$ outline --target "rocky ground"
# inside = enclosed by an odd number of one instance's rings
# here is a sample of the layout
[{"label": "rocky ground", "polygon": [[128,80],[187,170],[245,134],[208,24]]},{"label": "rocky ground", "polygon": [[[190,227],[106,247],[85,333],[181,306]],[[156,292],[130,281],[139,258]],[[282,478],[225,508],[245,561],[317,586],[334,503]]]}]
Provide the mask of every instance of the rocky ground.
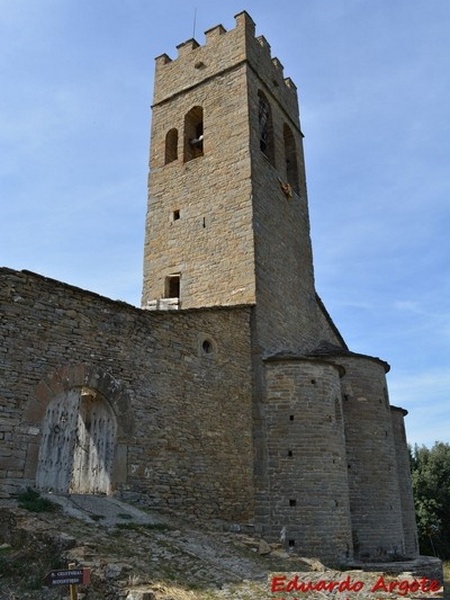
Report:
[{"label": "rocky ground", "polygon": [[[70,563],[91,569],[91,585],[77,586],[78,598],[88,600],[106,599],[147,600],[286,600],[296,597],[329,599],[331,592],[317,591],[313,593],[270,591],[271,573],[296,572],[305,581],[343,581],[348,575],[351,581],[365,582],[362,591],[354,590],[344,593],[334,589],[330,596],[340,600],[376,599],[406,597],[400,593],[369,592],[381,574],[354,571],[340,572],[327,569],[318,561],[287,554],[276,544],[270,545],[235,526],[231,528],[220,523],[199,525],[170,516],[150,514],[114,500],[106,507],[94,498],[73,497],[69,503],[64,498],[57,501],[64,506],[50,512],[31,512],[10,500],[0,502],[0,600],[32,600],[68,598],[68,586],[44,587],[43,580],[48,571],[65,568]],[[408,594],[408,597],[423,597],[425,594]]]}]

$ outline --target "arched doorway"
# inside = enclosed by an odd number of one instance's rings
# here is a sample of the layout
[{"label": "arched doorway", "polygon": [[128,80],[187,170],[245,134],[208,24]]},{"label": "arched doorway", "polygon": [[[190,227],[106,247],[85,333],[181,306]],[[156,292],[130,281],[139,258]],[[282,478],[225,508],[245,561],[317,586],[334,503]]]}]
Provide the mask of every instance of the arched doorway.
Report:
[{"label": "arched doorway", "polygon": [[65,493],[102,493],[107,494],[111,492],[111,477],[114,460],[117,425],[115,416],[108,402],[100,393],[90,388],[73,388],[56,395],[48,405],[44,419],[36,480],[37,488]]}]

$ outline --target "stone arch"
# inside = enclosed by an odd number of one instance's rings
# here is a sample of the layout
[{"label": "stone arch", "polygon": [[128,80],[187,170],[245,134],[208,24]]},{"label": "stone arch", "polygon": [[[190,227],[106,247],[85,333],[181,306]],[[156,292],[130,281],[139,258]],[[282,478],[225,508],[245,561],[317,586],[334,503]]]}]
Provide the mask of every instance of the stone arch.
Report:
[{"label": "stone arch", "polygon": [[167,132],[165,140],[165,164],[168,164],[178,159],[178,131],[176,128],[172,128]]},{"label": "stone arch", "polygon": [[200,106],[195,106],[189,110],[184,119],[184,163],[203,155],[204,151],[204,125],[203,108]]},{"label": "stone arch", "polygon": [[133,432],[130,397],[123,384],[100,368],[86,365],[64,366],[51,373],[38,383],[35,397],[29,402],[24,414],[24,421],[39,427],[40,439],[34,439],[32,443],[38,443],[38,452],[29,452],[28,472],[35,473],[37,487],[58,492],[87,493],[110,493],[127,480],[127,443]]},{"label": "stone arch", "polygon": [[116,440],[117,420],[107,400],[99,393],[89,388],[71,388],[55,396],[48,405],[43,422],[36,479],[36,484],[39,489],[65,493],[102,493],[107,494],[111,492]]}]

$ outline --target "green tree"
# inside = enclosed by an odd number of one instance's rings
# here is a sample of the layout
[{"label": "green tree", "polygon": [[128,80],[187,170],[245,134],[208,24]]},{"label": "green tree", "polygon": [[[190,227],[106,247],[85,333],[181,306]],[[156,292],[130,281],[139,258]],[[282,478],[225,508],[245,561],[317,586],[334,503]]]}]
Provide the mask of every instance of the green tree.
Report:
[{"label": "green tree", "polygon": [[412,479],[415,503],[420,549],[422,554],[435,555],[443,559],[450,559],[450,445],[442,442],[436,442],[431,449],[424,446],[420,447],[416,445],[411,453],[411,461]]}]

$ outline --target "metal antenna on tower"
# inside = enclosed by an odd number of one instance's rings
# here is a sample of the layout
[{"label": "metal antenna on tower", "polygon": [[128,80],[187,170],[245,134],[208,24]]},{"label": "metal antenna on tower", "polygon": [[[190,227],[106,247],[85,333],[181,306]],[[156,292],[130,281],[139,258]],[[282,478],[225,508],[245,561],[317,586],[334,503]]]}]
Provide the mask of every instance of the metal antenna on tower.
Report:
[{"label": "metal antenna on tower", "polygon": [[196,20],[197,9],[195,6],[194,10],[193,27],[193,34],[192,36],[194,40],[195,38]]}]

